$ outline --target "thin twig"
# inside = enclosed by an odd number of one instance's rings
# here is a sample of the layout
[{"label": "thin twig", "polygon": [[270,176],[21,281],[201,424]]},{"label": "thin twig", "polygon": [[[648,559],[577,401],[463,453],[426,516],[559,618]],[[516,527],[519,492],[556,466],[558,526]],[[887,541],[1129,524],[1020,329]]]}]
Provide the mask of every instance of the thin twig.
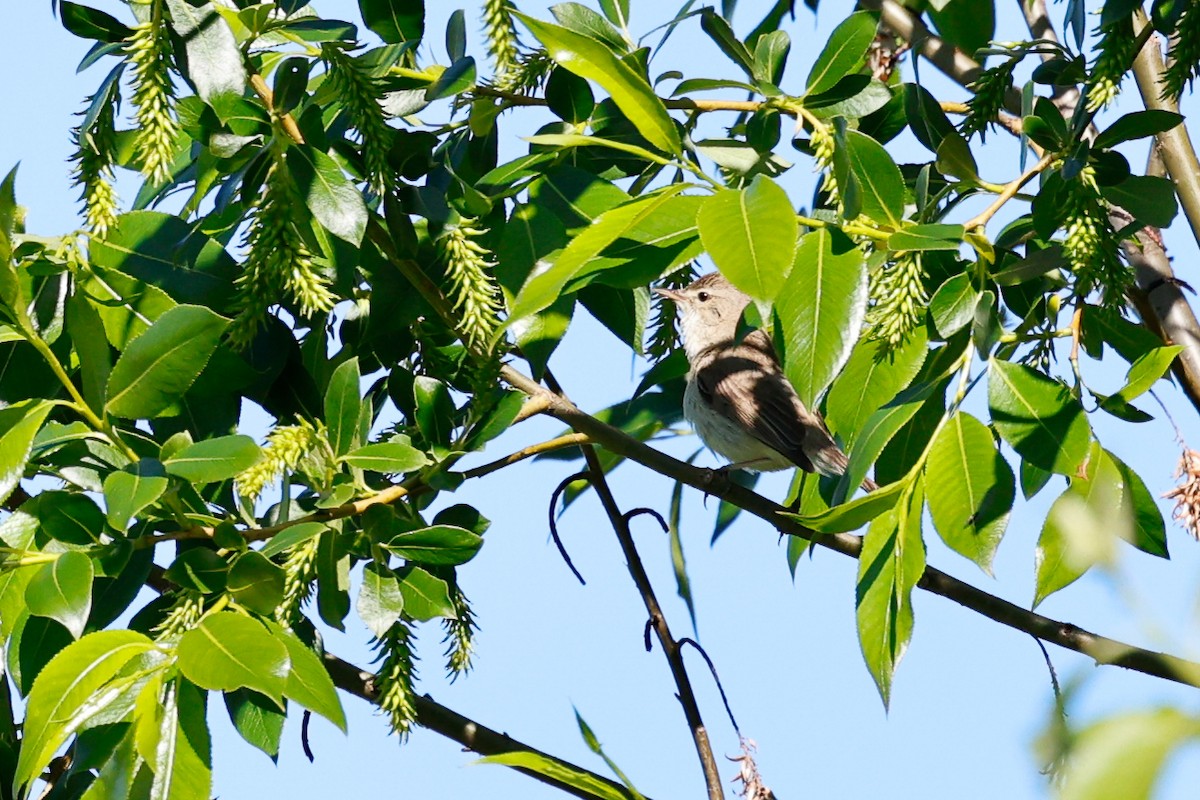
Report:
[{"label": "thin twig", "polygon": [[699,653],[706,663],[709,669],[719,693],[731,724],[739,738],[742,739],[742,734],[732,710],[722,683],[714,663],[704,648],[691,638],[685,637],[678,641],[681,648],[685,645],[691,645]]},{"label": "thin twig", "polygon": [[562,558],[581,585],[586,585],[586,581],[573,563],[564,545],[557,529],[556,510],[559,499],[571,484],[579,480],[587,480],[591,477],[589,471],[580,471],[566,478],[558,484],[552,493],[548,510],[548,519],[550,534]]}]

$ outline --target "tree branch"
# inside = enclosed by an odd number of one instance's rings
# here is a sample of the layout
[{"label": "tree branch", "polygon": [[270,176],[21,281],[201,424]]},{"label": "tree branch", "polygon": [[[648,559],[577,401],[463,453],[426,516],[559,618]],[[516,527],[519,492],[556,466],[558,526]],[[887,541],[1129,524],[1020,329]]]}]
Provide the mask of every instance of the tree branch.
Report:
[{"label": "tree branch", "polygon": [[[801,537],[847,556],[857,558],[861,550],[861,538],[851,534],[820,534],[783,515],[787,509],[708,470],[692,466],[662,453],[585,413],[564,398],[555,395],[510,366],[502,368],[503,380],[532,396],[545,396],[548,402],[547,413],[614,453],[641,464],[657,472],[727,501],[767,521],[783,533]],[[1098,663],[1114,665],[1190,686],[1200,687],[1200,663],[1145,649],[1092,633],[1073,624],[1055,620],[1006,601],[931,567],[927,567],[918,584],[920,588],[947,598],[1008,627],[1030,634],[1041,640],[1087,655]]]},{"label": "tree branch", "polygon": [[[489,728],[438,703],[429,696],[414,696],[418,724],[461,744],[465,748],[484,756],[511,753],[529,753],[556,763],[601,784],[624,796],[629,795],[628,789],[617,782],[534,748],[505,734]],[[358,668],[334,655],[325,653],[324,663],[336,686],[346,692],[374,704],[378,703],[374,674]],[[595,794],[577,788],[545,774],[521,767],[511,768],[574,796],[595,800]]]}]

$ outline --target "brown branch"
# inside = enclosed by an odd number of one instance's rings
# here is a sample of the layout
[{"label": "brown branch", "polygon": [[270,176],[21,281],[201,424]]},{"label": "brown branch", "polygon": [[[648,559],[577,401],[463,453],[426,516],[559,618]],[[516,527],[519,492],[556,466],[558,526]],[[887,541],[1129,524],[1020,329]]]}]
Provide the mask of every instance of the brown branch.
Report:
[{"label": "brown branch", "polygon": [[[255,72],[250,72],[250,82],[252,87],[264,103],[269,113],[275,114],[272,90],[267,85],[262,76]],[[283,112],[279,117],[282,127],[289,137],[299,144],[304,144],[305,140],[293,116],[287,112]]]},{"label": "brown branch", "polygon": [[[723,800],[724,794],[719,770],[684,663],[680,644],[672,635],[650,580],[638,553],[629,525],[629,518],[621,512],[607,482],[602,465],[592,445],[582,447],[591,475],[591,482],[616,534],[626,560],[628,570],[642,598],[655,633],[664,651],[678,694],[704,773],[710,800]],[[562,402],[574,408],[569,400],[554,394]]]},{"label": "brown branch", "polygon": [[[502,369],[502,377],[515,387],[533,396],[546,396],[549,403],[548,413],[612,452],[643,465],[661,474],[721,498],[770,523],[783,533],[800,537],[845,555],[857,558],[861,550],[861,538],[850,534],[818,534],[781,513],[788,510],[750,490],[719,477],[713,471],[692,466],[662,453],[585,413],[565,399],[552,394],[523,374],[507,366]],[[1091,657],[1098,663],[1114,665],[1183,684],[1200,687],[1200,663],[1138,647],[1090,632],[1070,623],[1055,620],[1006,601],[931,567],[927,567],[918,584],[920,588],[947,598],[1003,625]]]}]

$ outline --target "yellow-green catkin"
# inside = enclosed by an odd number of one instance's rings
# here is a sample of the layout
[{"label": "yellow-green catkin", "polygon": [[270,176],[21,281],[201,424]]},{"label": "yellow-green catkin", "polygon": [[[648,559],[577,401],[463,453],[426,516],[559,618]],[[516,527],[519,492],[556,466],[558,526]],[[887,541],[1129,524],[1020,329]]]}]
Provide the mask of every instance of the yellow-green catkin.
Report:
[{"label": "yellow-green catkin", "polygon": [[1097,45],[1098,54],[1089,73],[1087,84],[1087,102],[1086,109],[1093,112],[1102,109],[1114,101],[1120,92],[1121,82],[1126,72],[1131,66],[1135,55],[1136,41],[1131,18],[1111,24],[1102,31],[1103,35]]},{"label": "yellow-green catkin", "polygon": [[282,295],[294,301],[302,318],[330,311],[337,300],[327,280],[317,269],[312,255],[293,221],[294,209],[303,205],[281,155],[276,153],[267,174],[259,201],[254,208],[246,238],[248,254],[240,276],[236,279],[237,305],[241,313],[231,328],[230,337],[235,346],[246,346],[264,321],[268,307],[279,303]]},{"label": "yellow-green catkin", "polygon": [[816,123],[813,128],[810,141],[814,162],[814,171],[820,172],[825,171],[821,189],[828,197],[830,203],[836,205],[839,201],[839,194],[837,182],[832,166],[835,149],[835,140],[829,130],[824,124]]},{"label": "yellow-green catkin", "polygon": [[1200,0],[1191,0],[1176,26],[1175,34],[1172,38],[1167,67],[1163,82],[1162,96],[1166,99],[1172,99],[1178,97],[1186,86],[1190,87],[1200,72]]},{"label": "yellow-green catkin", "polygon": [[379,82],[335,44],[327,44],[322,47],[322,57],[327,66],[329,83],[342,104],[352,127],[359,133],[365,176],[372,191],[381,196],[387,191],[392,181],[388,158],[392,132],[386,121],[380,101],[382,91]]},{"label": "yellow-green catkin", "polygon": [[266,443],[262,450],[262,458],[255,464],[237,476],[236,481],[240,494],[252,503],[258,499],[266,486],[281,478],[287,472],[294,471],[319,442],[319,436],[314,424],[302,419],[299,424],[277,427],[268,434]]},{"label": "yellow-green catkin", "polygon": [[443,620],[445,634],[443,640],[446,646],[447,669],[452,682],[470,671],[473,662],[474,648],[473,636],[478,627],[475,622],[473,612],[465,595],[457,585],[452,584],[450,596],[456,617]]},{"label": "yellow-green catkin", "polygon": [[438,241],[439,254],[446,267],[446,274],[450,284],[448,295],[459,318],[458,329],[471,347],[485,344],[499,323],[500,302],[498,289],[490,273],[496,263],[491,252],[476,240],[487,232],[473,227],[474,220],[464,220],[460,225],[450,228]]},{"label": "yellow-green catkin", "polygon": [[508,74],[519,67],[520,45],[512,12],[514,10],[510,0],[486,0],[482,14],[485,33],[488,44],[488,51],[493,63],[493,83],[499,84],[503,82]]},{"label": "yellow-green catkin", "polygon": [[80,186],[86,224],[89,231],[96,237],[103,238],[116,222],[119,211],[113,172],[116,151],[115,108],[118,101],[115,90],[113,96],[106,101],[92,123],[85,129],[81,126],[73,130],[72,134],[76,149],[72,156],[74,184]]},{"label": "yellow-green catkin", "polygon": [[317,561],[320,535],[332,535],[331,531],[311,538],[291,548],[283,565],[284,575],[284,596],[274,614],[278,622],[289,627],[300,618],[302,604],[310,597],[313,582],[317,576]]},{"label": "yellow-green catkin", "polygon": [[960,127],[963,136],[968,137],[975,133],[980,133],[981,138],[985,138],[987,131],[995,124],[1000,112],[1004,107],[1007,94],[1013,85],[1013,74],[1018,62],[1018,58],[1009,58],[1008,60],[980,73],[979,77],[970,85],[974,95],[967,101],[968,113]]},{"label": "yellow-green catkin", "polygon": [[382,662],[376,675],[377,705],[389,716],[392,728],[403,740],[407,737],[416,719],[416,710],[414,702],[415,661],[416,657],[413,651],[413,633],[411,620],[402,616],[377,643],[380,653],[378,657]]},{"label": "yellow-green catkin", "polygon": [[1078,176],[1064,187],[1063,244],[1064,258],[1077,279],[1076,293],[1084,295],[1101,288],[1106,303],[1118,304],[1123,302],[1123,293],[1130,279],[1129,271],[1118,258],[1116,236],[1109,224],[1106,210],[1097,185],[1093,168],[1087,165]]},{"label": "yellow-green catkin", "polygon": [[162,15],[161,3],[155,3],[151,19],[134,27],[125,47],[126,54],[133,68],[133,101],[136,122],[135,149],[143,173],[152,183],[162,183],[170,178],[180,127],[174,116],[174,93],[169,68],[170,43],[167,25]]},{"label": "yellow-green catkin", "polygon": [[555,63],[545,50],[539,49],[521,53],[513,67],[497,77],[493,82],[494,87],[506,92],[526,93],[537,89],[544,83]]},{"label": "yellow-green catkin", "polygon": [[928,304],[928,297],[924,285],[925,273],[918,253],[903,253],[893,262],[883,265],[870,276],[870,295],[873,303],[867,315],[871,338],[881,342],[889,349],[897,347],[916,329],[922,325]]},{"label": "yellow-green catkin", "polygon": [[189,590],[182,590],[162,621],[155,627],[154,632],[158,641],[174,640],[196,625],[202,617],[204,608],[203,597],[197,592]]}]

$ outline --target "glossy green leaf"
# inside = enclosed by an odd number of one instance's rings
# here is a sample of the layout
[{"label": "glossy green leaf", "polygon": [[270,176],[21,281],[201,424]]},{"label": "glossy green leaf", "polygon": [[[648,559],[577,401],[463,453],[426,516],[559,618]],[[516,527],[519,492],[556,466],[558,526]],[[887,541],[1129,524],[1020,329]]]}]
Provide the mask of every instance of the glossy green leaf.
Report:
[{"label": "glossy green leaf", "polygon": [[259,552],[251,550],[242,553],[235,559],[229,569],[226,587],[228,591],[239,604],[256,613],[266,615],[272,615],[284,598],[285,576],[284,570]]},{"label": "glossy green leaf", "polygon": [[[861,212],[878,224],[899,227],[904,213],[905,193],[903,176],[889,154],[878,142],[863,134],[849,129],[845,134],[844,142],[845,160],[834,160],[839,184],[845,184],[850,178],[844,172],[848,170],[860,192]],[[837,164],[845,164],[844,170],[837,170]]]},{"label": "glossy green leaf", "polygon": [[38,495],[37,515],[43,531],[56,541],[84,546],[98,543],[105,528],[105,516],[95,501],[86,495],[74,492],[44,491]]},{"label": "glossy green leaf", "polygon": [[557,300],[564,287],[592,259],[614,242],[656,215],[670,199],[685,189],[687,185],[680,184],[646,198],[640,198],[601,214],[589,227],[572,239],[549,268],[533,275],[523,287],[515,299],[506,326],[545,309]]},{"label": "glossy green leaf", "polygon": [[396,474],[414,471],[428,464],[429,460],[426,455],[412,446],[399,442],[380,442],[358,448],[346,454],[342,460],[352,466],[367,470],[388,474]]},{"label": "glossy green leaf", "polygon": [[457,615],[449,595],[449,587],[446,581],[436,577],[420,567],[410,566],[396,571],[405,614],[418,621],[426,621],[437,618],[453,618]]},{"label": "glossy green leaf", "polygon": [[194,483],[209,483],[230,479],[257,463],[262,458],[262,451],[253,439],[244,435],[232,435],[205,440],[186,446],[162,462],[167,472]]},{"label": "glossy green leaf", "polygon": [[123,669],[133,659],[154,649],[153,642],[140,633],[125,629],[92,633],[67,646],[38,675],[27,700],[22,742],[13,780],[14,790],[18,791],[40,775],[57,751],[69,738],[107,710],[134,678],[121,675]]},{"label": "glossy green leaf", "polygon": [[1101,187],[1101,194],[1105,199],[1129,212],[1137,221],[1150,226],[1161,228],[1169,227],[1178,213],[1178,202],[1175,191],[1175,185],[1170,179],[1156,176],[1142,176],[1132,175],[1117,185]]},{"label": "glossy green leaf", "polygon": [[268,625],[275,638],[285,646],[290,666],[284,688],[284,693],[287,698],[324,717],[345,733],[347,729],[346,718],[336,689],[320,657],[293,633],[285,630],[271,621]]},{"label": "glossy green leaf", "polygon": [[785,373],[807,408],[815,408],[820,397],[849,358],[855,343],[854,335],[861,327],[867,304],[867,282],[865,261],[862,253],[853,242],[836,231],[823,228],[805,234],[796,250],[795,261],[775,302],[775,309],[781,323],[784,345],[783,361]]},{"label": "glossy green leaf", "polygon": [[225,590],[228,578],[228,562],[214,550],[207,547],[192,547],[180,553],[166,570],[165,576],[169,581],[182,588],[206,594],[218,593]]},{"label": "glossy green leaf", "polygon": [[852,496],[860,487],[871,465],[875,463],[893,437],[921,410],[926,400],[942,384],[936,383],[925,383],[908,389],[870,416],[855,437],[845,472],[838,480],[832,499],[835,505]]},{"label": "glossy green leaf", "polygon": [[388,567],[372,562],[366,565],[356,604],[357,613],[377,639],[381,639],[399,618],[404,608],[404,598],[396,576]]},{"label": "glossy green leaf", "polygon": [[278,702],[282,699],[285,684],[290,668],[290,661],[286,647],[259,622],[241,614],[226,611],[207,616],[196,626],[183,634],[177,647],[179,669],[187,679],[204,689],[226,691],[242,688],[255,690]]},{"label": "glossy green leaf", "polygon": [[549,109],[566,122],[577,124],[587,120],[595,107],[595,101],[590,87],[586,80],[563,68],[555,68],[546,83],[545,95]]},{"label": "glossy green leaf", "polygon": [[66,330],[70,336],[79,360],[82,393],[89,407],[98,414],[103,411],[106,401],[107,384],[112,365],[112,357],[101,318],[89,300],[81,293],[75,293],[67,300],[66,315]]},{"label": "glossy green leaf", "polygon": [[537,20],[520,13],[513,13],[546,48],[555,62],[579,76],[598,84],[607,91],[623,114],[631,121],[644,138],[654,146],[671,155],[679,152],[681,144],[676,125],[668,114],[664,105],[645,79],[601,42],[566,28]]},{"label": "glossy green leaf", "polygon": [[409,41],[418,41],[423,37],[424,31],[425,5],[423,0],[359,0],[359,7],[364,23],[385,42],[394,44]]},{"label": "glossy green leaf", "polygon": [[212,786],[211,743],[206,717],[205,695],[195,686],[185,681],[178,680],[167,684],[158,713],[159,733],[153,755],[154,776],[148,795],[149,800],[210,800]]},{"label": "glossy green leaf", "polygon": [[858,561],[858,577],[856,587],[856,616],[860,644],[866,664],[877,686],[885,707],[889,706],[894,672],[906,650],[913,631],[912,591],[925,569],[925,550],[921,534],[922,492],[919,485],[892,511],[877,518],[868,529]]},{"label": "glossy green leaf", "polygon": [[286,714],[279,709],[272,700],[258,693],[245,689],[240,689],[235,691],[223,693],[223,698],[233,726],[246,742],[259,749],[274,760],[278,757]]},{"label": "glossy green leaf", "polygon": [[1081,405],[1070,394],[1066,387],[1042,373],[1024,365],[993,359],[990,366],[989,385],[989,404],[993,423],[1003,439],[1023,457],[1038,467],[1060,474],[1074,475],[1087,455],[1090,438],[1090,429]]},{"label": "glossy green leaf", "polygon": [[355,246],[360,244],[365,233],[368,214],[362,195],[344,174],[340,166],[329,156],[314,148],[296,145],[288,148],[286,156],[287,165],[309,210],[317,221],[331,234]]},{"label": "glossy green leaf", "polygon": [[167,310],[143,333],[128,343],[109,375],[107,390],[108,402],[106,408],[110,414],[131,419],[158,417],[171,409],[190,387],[209,361],[230,321],[206,308],[192,305],[179,305]]},{"label": "glossy green leaf", "polygon": [[937,99],[924,87],[915,83],[905,84],[905,111],[907,122],[915,137],[932,152],[937,153],[942,141],[947,137],[955,134],[955,128],[946,115]]},{"label": "glossy green leaf", "polygon": [[424,99],[429,102],[448,97],[456,96],[465,92],[476,83],[476,63],[473,57],[468,56],[458,60],[438,76],[437,80],[427,88]]},{"label": "glossy green leaf", "polygon": [[183,43],[186,54],[187,74],[200,98],[208,103],[223,95],[241,96],[246,88],[247,77],[242,55],[232,29],[210,2],[197,6],[187,0],[166,0],[172,27]]},{"label": "glossy green leaf", "polygon": [[62,554],[55,560],[42,566],[31,578],[25,590],[25,598],[30,613],[58,621],[77,639],[82,636],[92,605],[92,584],[94,573],[91,559],[79,551],[70,551]]},{"label": "glossy green leaf", "polygon": [[860,67],[869,48],[874,41],[878,25],[876,17],[869,12],[855,12],[848,17],[835,28],[815,62],[806,80],[806,94],[816,94],[829,90],[840,80]]},{"label": "glossy green leaf", "polygon": [[932,443],[925,466],[925,484],[939,489],[928,493],[927,499],[934,526],[948,547],[974,562],[989,575],[996,550],[1004,534],[1015,495],[1015,480],[1011,469],[997,449],[990,430],[974,417],[960,411],[947,422]]},{"label": "glossy green leaf", "polygon": [[718,47],[721,51],[743,70],[751,78],[755,78],[755,66],[753,56],[724,19],[711,8],[705,8],[701,15],[701,28]]},{"label": "glossy green leaf", "polygon": [[701,241],[722,274],[735,286],[755,299],[767,302],[774,300],[782,289],[793,264],[797,243],[798,224],[795,211],[786,193],[777,183],[760,174],[745,190],[731,189],[722,191],[708,198],[701,207],[697,220]]},{"label": "glossy green leaf", "polygon": [[82,38],[111,43],[120,42],[133,35],[132,29],[109,14],[100,10],[65,0],[60,0],[59,10],[64,28],[70,32]]},{"label": "glossy green leaf", "polygon": [[892,510],[910,481],[898,481],[863,496],[812,515],[794,514],[783,512],[785,516],[792,517],[802,524],[820,533],[837,533],[853,531],[878,518],[883,514]]},{"label": "glossy green leaf", "polygon": [[132,518],[163,495],[169,484],[169,480],[161,463],[153,459],[144,459],[137,463],[113,472],[105,478],[103,484],[108,524],[120,531],[126,530]]},{"label": "glossy green leaf", "polygon": [[1125,384],[1113,397],[1118,397],[1121,401],[1128,402],[1140,396],[1150,389],[1159,379],[1163,377],[1183,347],[1178,345],[1158,347],[1139,357],[1133,363],[1128,371]]},{"label": "glossy green leaf", "polygon": [[1154,496],[1149,490],[1140,476],[1110,452],[1105,451],[1120,474],[1125,486],[1125,495],[1124,502],[1128,503],[1133,516],[1133,529],[1126,538],[1134,546],[1146,553],[1164,558],[1169,558],[1165,524],[1162,513]]},{"label": "glossy green leaf", "polygon": [[52,408],[50,403],[35,401],[25,401],[0,410],[0,503],[8,499],[21,480],[30,456],[34,439]]},{"label": "glossy green leaf", "polygon": [[538,752],[522,751],[516,751],[482,757],[474,763],[483,764],[497,764],[529,771],[573,788],[586,797],[593,797],[599,800],[629,800],[630,794],[626,788],[602,782],[592,773],[584,771],[572,765]]},{"label": "glossy green leaf", "polygon": [[456,526],[448,525],[436,525],[415,531],[398,534],[383,545],[386,550],[402,558],[420,564],[440,566],[456,566],[471,560],[483,544],[483,538],[472,532]]},{"label": "glossy green leaf", "polygon": [[850,445],[869,417],[878,409],[891,400],[914,379],[925,360],[927,345],[925,330],[921,328],[891,354],[885,353],[878,342],[863,340],[857,344],[841,374],[830,388],[826,408],[826,421]]},{"label": "glossy green leaf", "polygon": [[324,399],[325,420],[329,433],[329,439],[335,454],[343,455],[354,449],[358,443],[358,421],[362,411],[362,401],[360,393],[360,376],[357,357],[345,361],[336,368],[330,378]]},{"label": "glossy green leaf", "polygon": [[1161,109],[1151,109],[1126,113],[1110,126],[1096,136],[1092,146],[1094,150],[1107,149],[1123,142],[1159,134],[1174,128],[1183,122],[1184,118],[1181,114]]},{"label": "glossy green leaf", "polygon": [[293,525],[274,535],[261,551],[266,557],[272,557],[304,542],[318,535],[329,528],[324,523],[316,522],[306,522]]},{"label": "glossy green leaf", "polygon": [[978,300],[979,294],[972,283],[970,276],[965,273],[960,273],[946,280],[933,295],[929,303],[929,310],[939,334],[947,338],[973,321]]},{"label": "glossy green leaf", "polygon": [[963,243],[965,232],[963,225],[932,223],[906,227],[890,235],[887,242],[888,249],[895,251],[922,251],[941,250],[957,252]]}]

